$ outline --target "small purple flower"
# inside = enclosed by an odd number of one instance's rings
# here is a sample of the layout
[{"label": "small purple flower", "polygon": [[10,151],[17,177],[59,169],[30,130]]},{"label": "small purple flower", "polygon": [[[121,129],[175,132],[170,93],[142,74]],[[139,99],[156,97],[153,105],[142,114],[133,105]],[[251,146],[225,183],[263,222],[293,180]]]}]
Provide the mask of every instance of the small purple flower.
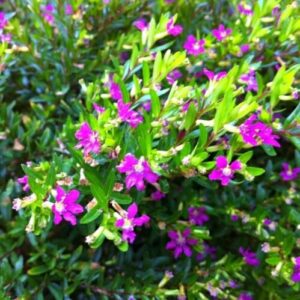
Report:
[{"label": "small purple flower", "polygon": [[147,19],[141,18],[137,19],[137,20],[133,22],[133,24],[138,30],[143,31],[148,29],[149,25],[147,21],[145,20]]},{"label": "small purple flower", "polygon": [[2,33],[1,35],[0,33],[0,38],[2,43],[10,43],[12,39],[12,35],[9,33],[6,34]]},{"label": "small purple flower", "polygon": [[250,45],[248,44],[242,44],[240,47],[240,53],[241,55],[245,53],[249,52],[250,48]]},{"label": "small purple flower", "polygon": [[229,28],[225,28],[223,24],[220,24],[218,28],[212,30],[212,33],[214,36],[218,41],[222,41],[229,36],[232,32],[233,31]]},{"label": "small purple flower", "polygon": [[257,146],[263,144],[270,145],[276,147],[280,147],[280,145],[277,140],[279,136],[273,134],[272,129],[273,128],[270,128],[262,122],[258,120],[257,115],[253,114],[239,127],[240,131],[240,133],[242,136],[244,142],[249,144],[253,146]]},{"label": "small purple flower", "polygon": [[121,90],[119,85],[116,83],[112,81],[109,83],[109,87],[111,98],[115,100],[122,100],[123,98]]},{"label": "small purple flower", "polygon": [[151,199],[155,201],[159,201],[165,197],[165,194],[162,192],[158,190],[154,192],[151,194]]},{"label": "small purple flower", "polygon": [[244,292],[242,292],[239,296],[238,300],[253,300],[252,296],[248,293]]},{"label": "small purple flower", "polygon": [[55,20],[54,14],[55,10],[55,9],[54,5],[50,4],[48,4],[46,5],[41,7],[41,9],[43,12],[43,14],[42,15],[45,21],[46,22],[50,25],[53,25]]},{"label": "small purple flower", "polygon": [[209,216],[206,213],[206,208],[204,207],[190,207],[189,209],[188,207],[189,221],[192,224],[201,226],[209,220]]},{"label": "small purple flower", "polygon": [[229,287],[234,289],[235,288],[239,287],[237,286],[239,285],[235,282],[237,281],[231,280],[229,282]]},{"label": "small purple flower", "polygon": [[227,72],[223,71],[218,73],[214,73],[214,72],[209,70],[209,69],[204,68],[203,70],[203,74],[210,80],[213,80],[218,81],[227,75]]},{"label": "small purple flower", "polygon": [[146,215],[143,215],[139,217],[136,217],[136,216],[138,212],[138,207],[136,203],[133,203],[128,207],[127,212],[123,210],[123,215],[118,215],[117,219],[115,223],[115,226],[122,229],[122,238],[124,241],[128,241],[129,243],[133,243],[136,237],[136,235],[134,231],[134,227],[140,227],[149,222],[150,221],[150,217]]},{"label": "small purple flower", "polygon": [[201,39],[202,40],[198,40],[192,35],[188,35],[188,36],[183,46],[187,53],[194,56],[198,56],[199,55],[205,51],[204,47],[205,43],[205,40]]},{"label": "small purple flower", "polygon": [[174,25],[174,18],[170,18],[166,26],[167,31],[169,35],[176,36],[180,35],[182,32],[183,31],[183,27],[180,25]]},{"label": "small purple flower", "polygon": [[26,174],[25,176],[18,178],[17,181],[19,184],[23,185],[23,191],[28,192],[30,189],[28,178],[28,177]]},{"label": "small purple flower", "polygon": [[190,238],[191,230],[187,228],[182,231],[184,232],[176,231],[172,230],[168,232],[168,235],[170,239],[166,246],[166,249],[174,252],[174,256],[176,259],[182,255],[183,254],[189,257],[192,255],[192,251],[191,247],[197,244],[197,240],[192,238]]},{"label": "small purple flower", "polygon": [[264,226],[265,226],[270,229],[270,230],[275,231],[277,226],[276,224],[277,223],[271,220],[272,219],[265,218],[263,222]]},{"label": "small purple flower", "polygon": [[293,91],[292,95],[295,100],[298,100],[300,96],[298,91]]},{"label": "small purple flower", "polygon": [[252,15],[253,13],[253,12],[248,6],[244,6],[241,2],[239,5],[238,3],[238,10],[241,14],[248,15]]},{"label": "small purple flower", "polygon": [[258,90],[258,85],[256,77],[255,71],[251,69],[248,73],[244,74],[241,75],[240,80],[247,85],[246,90],[247,91],[252,91],[257,92]]},{"label": "small purple flower", "polygon": [[239,250],[240,253],[243,257],[245,263],[251,266],[257,267],[260,263],[260,260],[256,257],[256,253],[253,252],[248,249],[244,249],[243,247],[240,247]]},{"label": "small purple flower", "polygon": [[84,209],[81,205],[76,203],[81,193],[77,190],[72,190],[68,192],[65,191],[62,187],[58,186],[57,185],[56,191],[56,195],[55,197],[56,201],[54,205],[52,207],[52,211],[54,214],[54,224],[56,225],[60,223],[63,219],[71,223],[73,226],[77,224],[76,216],[74,216],[81,213],[85,210]]},{"label": "small purple flower", "polygon": [[239,220],[239,216],[234,214],[232,216],[231,214],[231,219],[233,222],[237,222]]},{"label": "small purple flower", "polygon": [[142,106],[145,111],[149,112],[151,109],[151,101],[147,101],[143,103]]},{"label": "small purple flower", "polygon": [[121,99],[117,104],[118,114],[121,121],[128,123],[132,128],[136,128],[139,124],[143,122],[143,117],[139,113],[135,111],[130,108],[130,103],[124,103]]},{"label": "small purple flower", "polygon": [[300,282],[300,256],[295,258],[295,263],[292,275],[291,276],[291,280],[295,282]]},{"label": "small purple flower", "polygon": [[280,175],[282,179],[282,180],[287,181],[291,181],[297,179],[297,178],[300,173],[300,167],[293,168],[287,163],[283,163],[282,166],[282,172],[281,170]]},{"label": "small purple flower", "polygon": [[105,112],[105,108],[104,107],[99,105],[95,103],[93,103],[93,107],[95,111],[99,114],[101,114]]},{"label": "small purple flower", "polygon": [[101,149],[101,145],[99,139],[98,132],[92,130],[88,124],[88,123],[84,122],[81,126],[79,130],[76,131],[75,135],[76,139],[80,142],[76,145],[76,148],[83,148],[84,154],[86,156],[90,154],[91,152],[95,154],[99,153]]},{"label": "small purple flower", "polygon": [[6,18],[6,16],[4,12],[0,11],[0,30],[4,29],[6,27],[8,23],[8,22]]},{"label": "small purple flower", "polygon": [[212,171],[209,175],[209,179],[212,180],[219,180],[221,181],[221,185],[225,186],[228,185],[231,180],[234,176],[235,172],[241,169],[241,164],[239,160],[233,161],[230,165],[228,162],[227,158],[224,156],[218,156],[216,159],[216,169]]},{"label": "small purple flower", "polygon": [[171,85],[175,83],[175,81],[176,81],[182,77],[182,73],[177,69],[175,69],[169,73],[166,78],[169,84],[171,84]]},{"label": "small purple flower", "polygon": [[157,182],[159,176],[152,171],[150,166],[148,162],[142,157],[138,160],[133,154],[129,153],[125,155],[125,156],[122,162],[117,166],[117,170],[121,173],[126,173],[126,189],[130,189],[134,186],[136,186],[137,190],[141,191],[145,189],[145,181],[152,184]]},{"label": "small purple flower", "polygon": [[73,8],[71,4],[66,4],[65,7],[65,14],[68,15],[72,15],[73,13]]}]

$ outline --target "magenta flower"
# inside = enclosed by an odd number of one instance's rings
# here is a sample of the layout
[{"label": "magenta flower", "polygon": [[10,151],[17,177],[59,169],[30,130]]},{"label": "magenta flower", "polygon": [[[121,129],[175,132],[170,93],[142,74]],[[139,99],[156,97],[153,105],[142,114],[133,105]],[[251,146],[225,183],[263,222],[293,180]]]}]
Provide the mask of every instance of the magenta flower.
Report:
[{"label": "magenta flower", "polygon": [[10,35],[9,33],[7,34],[2,33],[1,35],[0,33],[0,38],[2,43],[10,43],[12,39],[11,33]]},{"label": "magenta flower", "polygon": [[112,98],[112,99],[117,100],[122,100],[123,98],[121,90],[118,84],[112,81],[113,82],[110,82],[109,86],[110,94]]},{"label": "magenta flower", "polygon": [[223,24],[220,24],[218,28],[212,30],[212,33],[214,36],[218,41],[222,41],[229,36],[232,32],[233,31],[229,28],[225,28]]},{"label": "magenta flower", "polygon": [[54,205],[52,207],[52,211],[54,214],[54,224],[60,224],[63,219],[67,221],[73,225],[73,226],[77,224],[76,215],[81,213],[85,210],[84,209],[81,205],[76,203],[81,193],[77,190],[72,190],[68,192],[65,191],[62,187],[58,186],[57,185],[56,191],[56,195],[55,197],[56,201]]},{"label": "magenta flower", "polygon": [[203,73],[209,80],[213,80],[218,81],[227,75],[227,72],[223,71],[218,73],[214,73],[214,72],[209,70],[205,68],[203,69]]},{"label": "magenta flower", "polygon": [[239,296],[238,300],[253,300],[252,296],[248,293],[244,292],[242,292]]},{"label": "magenta flower", "polygon": [[242,54],[247,53],[250,49],[250,45],[248,44],[242,44],[240,47],[240,54]]},{"label": "magenta flower", "polygon": [[143,109],[148,112],[151,110],[151,101],[150,100],[145,102],[142,104]]},{"label": "magenta flower", "polygon": [[299,167],[293,168],[287,163],[283,163],[282,166],[282,172],[281,170],[280,175],[282,179],[282,180],[287,181],[291,181],[296,179],[300,173],[300,169]]},{"label": "magenta flower", "polygon": [[105,112],[105,108],[104,107],[99,105],[95,103],[93,103],[93,107],[95,111],[99,114],[101,114]]},{"label": "magenta flower", "polygon": [[158,190],[154,192],[151,194],[151,199],[155,201],[159,201],[165,197],[165,194],[162,192]]},{"label": "magenta flower", "polygon": [[253,91],[257,92],[258,90],[258,85],[255,72],[254,70],[250,70],[248,73],[241,75],[240,79],[243,83],[247,84],[246,92],[247,91]]},{"label": "magenta flower", "polygon": [[244,142],[249,144],[253,146],[257,146],[263,144],[270,145],[276,147],[280,147],[280,145],[277,140],[279,136],[273,134],[272,129],[270,128],[262,122],[257,119],[257,115],[253,114],[239,127],[240,131],[240,133],[242,136]]},{"label": "magenta flower", "polygon": [[234,176],[235,172],[241,169],[241,165],[240,161],[237,160],[229,164],[227,158],[224,156],[218,156],[216,159],[216,169],[212,171],[209,175],[209,179],[212,180],[219,180],[221,181],[221,185],[225,186],[228,185],[231,180]]},{"label": "magenta flower", "polygon": [[147,21],[145,20],[147,19],[141,18],[137,19],[137,20],[133,22],[133,24],[138,30],[143,31],[148,29],[149,25]]},{"label": "magenta flower", "polygon": [[239,6],[237,7],[239,12],[242,14],[247,15],[252,15],[253,13],[253,11],[247,6],[245,6],[241,3],[237,5]]},{"label": "magenta flower", "polygon": [[72,15],[73,13],[73,8],[71,4],[66,4],[65,7],[65,14],[68,15]]},{"label": "magenta flower", "polygon": [[189,221],[192,224],[201,226],[209,220],[209,216],[206,213],[206,208],[204,207],[190,207],[189,209],[188,207]]},{"label": "magenta flower", "polygon": [[41,9],[43,12],[43,14],[42,15],[45,21],[46,22],[50,25],[53,25],[55,20],[54,14],[55,10],[55,8],[52,4],[48,4],[46,5],[41,7]]},{"label": "magenta flower", "polygon": [[180,231],[176,231],[172,230],[168,232],[168,235],[170,239],[166,246],[166,249],[174,252],[174,256],[176,259],[182,255],[183,254],[189,257],[192,255],[192,251],[191,247],[197,244],[197,240],[192,238],[190,238],[191,231],[189,228],[185,228],[182,233]]},{"label": "magenta flower", "polygon": [[142,157],[138,160],[133,154],[129,153],[125,155],[125,156],[122,162],[117,166],[117,170],[121,173],[126,173],[126,188],[131,189],[134,185],[140,191],[145,189],[145,181],[152,184],[157,182],[159,176],[152,171],[148,162]]},{"label": "magenta flower", "polygon": [[23,191],[28,192],[30,189],[28,178],[28,177],[26,174],[25,176],[18,178],[17,181],[19,184],[23,185]]},{"label": "magenta flower", "polygon": [[166,26],[167,31],[169,35],[176,36],[180,35],[182,32],[183,31],[183,27],[180,25],[174,25],[174,18],[170,18]]},{"label": "magenta flower", "polygon": [[130,103],[125,103],[120,100],[119,102],[118,100],[117,106],[119,118],[124,122],[128,123],[132,128],[136,128],[139,124],[143,122],[143,117],[139,113],[135,111],[130,108]]},{"label": "magenta flower", "polygon": [[115,222],[115,226],[119,228],[122,228],[122,238],[124,241],[128,241],[129,243],[133,243],[136,237],[136,235],[134,231],[134,227],[140,227],[149,222],[150,221],[150,217],[146,215],[143,215],[139,217],[136,217],[136,216],[138,212],[138,207],[136,203],[133,203],[128,207],[127,212],[123,212],[122,216],[118,214],[117,215],[117,221]]},{"label": "magenta flower", "polygon": [[187,52],[189,54],[195,56],[197,56],[204,52],[205,50],[204,48],[205,40],[201,39],[202,40],[197,40],[193,35],[189,35],[186,40],[183,47]]},{"label": "magenta flower", "polygon": [[171,84],[171,85],[175,83],[175,81],[176,81],[182,77],[182,73],[177,69],[175,69],[169,73],[166,78],[169,84]]},{"label": "magenta flower", "polygon": [[95,154],[99,153],[101,149],[101,145],[99,139],[98,132],[92,130],[88,124],[88,123],[84,122],[81,126],[79,130],[76,131],[75,135],[76,139],[80,142],[76,145],[76,148],[83,148],[84,154],[86,156],[90,154],[91,152]]},{"label": "magenta flower", "polygon": [[300,256],[295,258],[295,263],[292,275],[291,276],[291,280],[295,282],[300,282]]},{"label": "magenta flower", "polygon": [[240,253],[243,257],[244,262],[249,265],[252,266],[256,267],[260,264],[260,260],[256,257],[256,253],[253,252],[248,249],[244,249],[243,247],[240,247],[239,250]]},{"label": "magenta flower", "polygon": [[4,12],[0,11],[0,30],[4,29],[8,23],[7,18],[6,20],[6,16]]}]

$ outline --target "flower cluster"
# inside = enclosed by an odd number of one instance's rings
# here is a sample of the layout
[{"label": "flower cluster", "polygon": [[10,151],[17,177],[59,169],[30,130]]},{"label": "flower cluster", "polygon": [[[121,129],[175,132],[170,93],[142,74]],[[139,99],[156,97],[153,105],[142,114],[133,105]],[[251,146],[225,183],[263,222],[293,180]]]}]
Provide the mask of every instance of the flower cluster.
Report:
[{"label": "flower cluster", "polygon": [[116,214],[117,219],[115,223],[115,226],[122,229],[122,238],[124,241],[128,241],[129,243],[133,243],[136,237],[134,230],[135,227],[140,227],[149,222],[150,221],[150,217],[146,215],[143,215],[139,217],[136,217],[136,216],[138,212],[138,207],[136,203],[132,203],[128,208],[127,211],[121,211],[117,213]]},{"label": "flower cluster", "polygon": [[46,23],[47,23],[52,26],[54,25],[55,19],[54,12],[55,14],[55,9],[54,5],[50,4],[48,4],[46,5],[41,7],[42,13],[43,11],[42,15]]},{"label": "flower cluster", "polygon": [[215,38],[219,41],[222,41],[228,37],[232,32],[233,31],[229,28],[224,28],[226,27],[222,24],[220,24],[218,28],[212,30],[212,33]]},{"label": "flower cluster", "polygon": [[150,166],[148,162],[142,157],[138,160],[133,154],[129,153],[125,155],[123,161],[117,166],[118,172],[126,174],[126,189],[130,189],[134,186],[140,191],[145,189],[145,181],[152,184],[156,183],[159,177],[159,176],[152,171]]},{"label": "flower cluster", "polygon": [[209,220],[209,216],[206,213],[206,208],[204,207],[190,207],[188,210],[189,218],[189,222],[192,224],[201,226]]},{"label": "flower cluster", "polygon": [[201,54],[205,51],[204,47],[205,43],[205,40],[202,39],[198,40],[192,35],[189,35],[186,40],[184,44],[184,48],[187,52],[189,54],[195,56],[197,56]]},{"label": "flower cluster", "polygon": [[249,265],[252,266],[256,267],[260,264],[260,260],[256,257],[256,254],[248,249],[246,249],[242,247],[240,247],[239,250],[240,253],[243,257],[244,262]]},{"label": "flower cluster", "polygon": [[30,189],[29,183],[28,179],[29,179],[27,175],[24,176],[19,178],[18,177],[17,182],[22,185],[23,185],[23,191],[28,192]]},{"label": "flower cluster", "polygon": [[166,28],[169,35],[176,36],[180,35],[182,33],[183,29],[181,25],[174,25],[174,18],[170,18],[170,19],[167,24]]},{"label": "flower cluster", "polygon": [[122,122],[125,122],[129,124],[132,128],[136,128],[139,124],[143,122],[143,117],[137,112],[130,108],[130,103],[125,103],[121,100],[120,99],[117,103],[118,115]]}]

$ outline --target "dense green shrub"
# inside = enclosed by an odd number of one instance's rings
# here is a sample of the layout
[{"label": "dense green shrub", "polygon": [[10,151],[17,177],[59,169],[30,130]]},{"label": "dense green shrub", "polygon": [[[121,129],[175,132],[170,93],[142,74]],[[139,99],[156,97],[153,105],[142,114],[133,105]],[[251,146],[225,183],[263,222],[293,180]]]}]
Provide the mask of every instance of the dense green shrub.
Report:
[{"label": "dense green shrub", "polygon": [[128,1],[76,0],[64,1],[12,0],[1,2],[0,23],[0,91],[0,210],[0,299],[144,299],[298,299],[300,290],[299,178],[300,172],[299,36],[300,32],[299,4],[294,1],[263,0],[259,1]]}]

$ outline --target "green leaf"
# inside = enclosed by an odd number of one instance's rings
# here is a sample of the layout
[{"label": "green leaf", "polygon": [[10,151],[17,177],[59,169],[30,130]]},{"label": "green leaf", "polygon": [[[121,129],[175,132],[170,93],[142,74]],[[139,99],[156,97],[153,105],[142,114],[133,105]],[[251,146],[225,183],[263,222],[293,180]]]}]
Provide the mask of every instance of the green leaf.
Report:
[{"label": "green leaf", "polygon": [[130,204],[132,201],[132,199],[130,195],[118,193],[119,192],[112,192],[111,197],[114,200],[118,203],[121,204]]},{"label": "green leaf", "polygon": [[188,110],[184,119],[184,121],[183,126],[185,130],[186,130],[190,129],[193,125],[195,121],[197,115],[197,111],[195,106],[192,102],[189,106]]},{"label": "green leaf", "polygon": [[100,209],[99,208],[97,204],[96,206],[91,209],[81,218],[80,223],[82,224],[86,224],[90,223],[96,219],[102,214],[102,210]]},{"label": "green leaf", "polygon": [[150,90],[151,102],[151,109],[152,115],[155,119],[156,118],[159,116],[161,109],[161,104],[160,100],[158,96],[154,90]]},{"label": "green leaf", "polygon": [[143,81],[144,86],[149,86],[150,82],[150,72],[148,63],[144,61],[142,66],[143,76],[143,80],[144,82]]},{"label": "green leaf", "polygon": [[41,266],[34,267],[30,269],[29,269],[27,273],[32,276],[34,276],[42,274],[48,272],[50,270],[49,266],[43,265],[39,265]]},{"label": "green leaf", "polygon": [[255,167],[246,167],[246,171],[250,173],[253,176],[258,176],[264,173],[265,171],[264,169]]},{"label": "green leaf", "polygon": [[266,262],[270,265],[274,266],[278,264],[281,260],[280,256],[276,254],[275,254],[271,256],[266,259]]},{"label": "green leaf", "polygon": [[245,153],[244,153],[239,156],[239,161],[243,163],[247,163],[252,157],[253,155],[253,151],[249,151]]}]

